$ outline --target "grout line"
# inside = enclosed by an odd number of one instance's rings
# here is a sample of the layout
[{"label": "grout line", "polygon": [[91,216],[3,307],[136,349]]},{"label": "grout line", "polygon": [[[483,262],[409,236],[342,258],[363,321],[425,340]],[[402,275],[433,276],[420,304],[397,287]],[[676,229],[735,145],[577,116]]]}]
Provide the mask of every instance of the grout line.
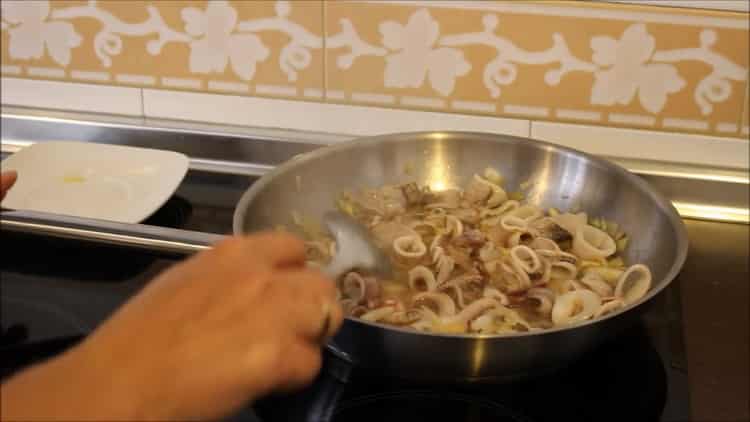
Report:
[{"label": "grout line", "polygon": [[144,89],[142,88],[139,89],[140,93],[141,101],[140,100],[141,110],[141,116],[144,117],[146,116],[145,111],[145,102]]},{"label": "grout line", "polygon": [[[534,2],[511,1],[501,2],[479,1],[443,1],[429,1],[431,7],[439,8],[456,9],[463,11],[476,10],[486,13],[494,13],[502,15],[527,14],[538,16],[549,16],[571,18],[594,19],[631,22],[636,21],[647,23],[740,29],[746,31],[750,26],[746,19],[746,12],[731,13],[735,16],[742,16],[742,18],[730,18],[694,15],[679,13],[652,12],[648,11],[641,12],[624,8],[569,7],[569,5],[539,5]],[[363,0],[362,3],[379,3],[391,5],[400,5],[423,6],[426,0]]]},{"label": "grout line", "polygon": [[744,104],[741,112],[737,120],[737,126],[742,128],[742,134],[747,134],[747,125],[743,125],[744,116],[750,114],[750,109],[748,109],[750,106],[750,68],[747,73],[746,82],[746,91]]},{"label": "grout line", "polygon": [[328,65],[327,42],[327,0],[321,0],[322,5],[321,9],[321,13],[322,43],[323,67],[323,77],[322,96],[323,102],[327,102],[328,80]]},{"label": "grout line", "polygon": [[691,9],[704,10],[719,12],[748,12],[747,7],[743,9],[740,5],[745,0],[671,0],[660,3],[649,0],[602,0],[603,2],[614,3],[619,3],[629,5],[645,5],[659,7],[663,7],[665,11],[672,9],[687,8]]}]

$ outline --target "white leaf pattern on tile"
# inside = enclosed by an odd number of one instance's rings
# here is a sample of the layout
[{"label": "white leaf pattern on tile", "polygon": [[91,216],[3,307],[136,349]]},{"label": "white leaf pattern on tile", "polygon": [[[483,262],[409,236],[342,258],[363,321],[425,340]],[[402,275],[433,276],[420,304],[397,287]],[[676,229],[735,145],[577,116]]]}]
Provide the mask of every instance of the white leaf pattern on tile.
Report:
[{"label": "white leaf pattern on tile", "polygon": [[147,51],[152,55],[158,55],[164,45],[170,42],[188,42],[192,39],[186,34],[171,30],[163,20],[157,8],[152,5],[147,6],[148,17],[146,21],[132,24],[122,21],[110,13],[99,8],[95,1],[89,1],[85,6],[75,6],[53,10],[51,14],[52,19],[68,20],[80,18],[96,19],[103,27],[95,36],[93,42],[95,53],[105,67],[110,67],[112,63],[111,57],[122,53],[123,43],[120,35],[141,36],[157,33],[158,39],[148,41],[146,45]]},{"label": "white leaf pattern on tile", "polygon": [[709,115],[713,110],[713,103],[725,101],[730,97],[732,90],[730,80],[741,82],[747,80],[747,69],[732,62],[723,56],[711,50],[717,39],[717,34],[712,30],[703,30],[700,35],[700,47],[679,49],[655,52],[652,58],[653,62],[675,62],[691,60],[704,62],[712,67],[712,72],[698,83],[694,92],[694,100],[700,108],[703,115]]},{"label": "white leaf pattern on tile", "polygon": [[[553,33],[551,47],[541,51],[524,50],[510,39],[497,34],[500,20],[495,13],[482,15],[482,31],[441,36],[439,22],[433,18],[426,7],[414,9],[405,24],[387,19],[379,25],[382,47],[362,39],[351,20],[340,19],[341,31],[326,36],[325,48],[332,50],[344,48],[350,50],[335,57],[338,69],[347,70],[362,56],[383,57],[385,62],[383,84],[385,88],[412,89],[422,87],[426,81],[441,97],[454,93],[457,78],[467,75],[477,63],[468,63],[462,48],[482,46],[496,49],[497,55],[483,67],[483,81],[492,99],[501,96],[501,87],[515,83],[521,65],[532,66],[560,65],[545,72],[543,81],[549,86],[557,85],[570,72],[590,73],[593,77],[589,99],[590,103],[605,106],[630,105],[637,98],[642,108],[652,114],[662,114],[671,95],[685,89],[687,84],[673,63],[692,61],[710,65],[711,72],[696,83],[693,94],[694,102],[705,117],[713,112],[714,104],[728,100],[736,87],[734,83],[747,81],[747,69],[714,50],[719,35],[712,29],[704,29],[700,34],[698,47],[656,50],[656,40],[648,31],[645,23],[634,22],[624,30],[619,39],[607,36],[594,36],[590,39],[591,61],[579,59],[570,52],[563,34]],[[136,23],[126,22],[101,7],[93,0],[79,6],[51,8],[49,1],[2,0],[2,31],[9,32],[8,55],[13,60],[42,59],[46,54],[61,67],[67,67],[71,61],[72,50],[84,43],[72,24],[80,20],[94,20],[101,26],[90,44],[104,67],[112,66],[112,57],[121,54],[124,48],[123,36],[144,37],[154,34],[145,44],[148,53],[157,57],[167,43],[189,44],[190,54],[185,64],[194,73],[224,73],[228,64],[238,78],[247,81],[253,79],[258,64],[272,56],[258,34],[262,32],[279,32],[290,38],[287,44],[280,48],[278,65],[289,81],[297,81],[299,72],[310,67],[313,61],[312,50],[323,49],[323,35],[315,34],[290,19],[293,3],[285,0],[275,1],[275,15],[238,22],[237,11],[225,0],[213,0],[206,3],[205,9],[190,7],[182,9],[185,33],[170,28],[154,5],[146,4],[147,19]]]},{"label": "white leaf pattern on tile", "polygon": [[185,8],[180,12],[185,25],[185,32],[175,31],[167,25],[156,7],[152,5],[145,6],[149,17],[142,23],[127,23],[97,6],[96,1],[89,1],[86,5],[55,9],[50,16],[55,19],[67,19],[88,18],[97,20],[103,26],[94,38],[94,50],[104,67],[110,67],[112,63],[111,57],[120,54],[123,48],[122,35],[141,37],[156,33],[158,38],[147,41],[146,50],[152,55],[159,55],[166,44],[173,42],[189,44],[191,51],[187,67],[194,73],[223,72],[228,63],[241,80],[253,79],[257,63],[265,61],[271,53],[256,34],[243,34],[270,31],[281,32],[289,36],[290,40],[280,53],[279,65],[291,82],[297,79],[297,72],[309,66],[312,60],[309,49],[322,49],[322,38],[288,19],[291,9],[290,2],[279,0],[275,5],[276,17],[237,22],[237,11],[225,0],[210,0],[204,10],[192,7]]},{"label": "white leaf pattern on tile", "polygon": [[247,81],[252,79],[255,73],[257,62],[265,61],[271,53],[256,34],[233,34],[237,21],[237,11],[225,1],[217,0],[208,3],[204,12],[195,8],[184,8],[181,13],[187,33],[195,38],[190,43],[189,69],[193,73],[224,73],[228,62],[234,72],[242,79]]},{"label": "white leaf pattern on tile", "polygon": [[342,55],[337,58],[337,66],[341,69],[348,69],[353,65],[354,61],[360,57],[370,55],[380,57],[385,56],[388,52],[386,49],[369,44],[360,38],[350,19],[341,19],[339,22],[342,28],[340,32],[334,35],[327,36],[326,41],[326,49],[337,49],[347,47],[350,49],[350,53]]},{"label": "white leaf pattern on tile", "polygon": [[289,1],[284,0],[280,0],[276,2],[275,7],[275,11],[277,15],[278,16],[284,18],[288,17],[291,12],[291,6]]},{"label": "white leaf pattern on tile", "polygon": [[322,38],[312,33],[302,26],[288,19],[291,9],[289,2],[280,0],[276,2],[275,9],[276,17],[243,21],[238,24],[238,30],[243,32],[280,31],[291,39],[281,50],[279,58],[279,65],[289,81],[296,81],[298,77],[297,72],[306,68],[312,63],[312,55],[309,49],[321,49],[323,45]]},{"label": "white leaf pattern on tile", "polygon": [[591,92],[590,100],[591,104],[611,106],[616,104],[627,105],[631,103],[637,93],[642,106],[651,113],[658,113],[664,108],[668,95],[679,91],[685,86],[685,82],[678,74],[673,65],[648,63],[655,49],[655,39],[647,32],[644,24],[634,24],[626,29],[619,40],[604,36],[592,37],[591,46],[594,53],[591,59],[601,68],[594,72],[594,81]]},{"label": "white leaf pattern on tile", "polygon": [[518,47],[510,40],[495,34],[499,23],[498,16],[491,14],[483,16],[483,31],[479,32],[444,36],[440,41],[440,45],[451,46],[461,46],[482,45],[492,47],[497,50],[497,56],[485,66],[483,73],[483,81],[493,98],[498,98],[501,94],[500,85],[511,85],[515,80],[518,72],[516,63],[534,65],[556,63],[560,62],[560,68],[549,70],[545,75],[545,82],[549,85],[557,85],[565,74],[574,71],[582,71],[591,72],[596,70],[596,66],[590,63],[578,59],[571,54],[562,35],[557,33],[553,34],[553,46],[547,50],[539,52],[526,51]]},{"label": "white leaf pattern on tile", "polygon": [[462,51],[452,48],[434,48],[439,36],[439,24],[431,16],[428,10],[423,8],[418,10],[410,16],[406,25],[391,21],[381,23],[380,28],[383,44],[390,49],[397,52],[386,56],[386,64],[384,76],[384,83],[386,87],[404,88],[417,88],[422,86],[427,76],[432,87],[443,96],[449,95],[454,89],[456,77],[467,75],[472,67],[465,59]]},{"label": "white leaf pattern on tile", "polygon": [[257,36],[252,34],[236,34],[229,38],[228,48],[229,58],[232,70],[242,79],[247,81],[253,79],[256,69],[256,63],[265,61],[269,57],[270,52]]},{"label": "white leaf pattern on tile", "polygon": [[483,81],[493,99],[501,95],[500,87],[514,84],[518,73],[518,64],[537,65],[560,63],[560,67],[546,72],[543,80],[549,85],[557,85],[566,74],[573,71],[580,71],[595,74],[589,100],[591,104],[610,106],[631,104],[637,94],[639,102],[644,109],[654,114],[661,112],[666,105],[669,95],[681,91],[687,85],[674,66],[666,63],[685,61],[700,61],[711,66],[714,70],[697,84],[694,94],[695,101],[705,116],[713,111],[712,103],[724,101],[730,97],[733,89],[730,80],[741,82],[747,80],[747,69],[711,50],[716,41],[716,33],[712,30],[704,30],[700,37],[700,47],[659,51],[655,51],[655,38],[647,32],[645,24],[636,22],[626,29],[619,40],[606,36],[595,36],[591,38],[590,45],[593,51],[592,62],[581,60],[572,55],[562,34],[553,33],[553,46],[547,50],[538,52],[525,51],[508,39],[495,34],[499,21],[496,15],[488,14],[482,18],[484,28],[481,32],[447,35],[440,39],[439,44],[449,46],[466,46],[481,45],[493,47],[499,52],[496,57],[484,66]]},{"label": "white leaf pattern on tile", "polygon": [[72,24],[68,22],[48,21],[50,6],[48,1],[26,1],[8,0],[2,2],[3,30],[9,30],[9,46],[8,51],[10,58],[24,60],[43,58],[46,49],[50,57],[58,64],[65,67],[69,65],[71,58],[71,49],[79,46],[82,41],[81,37],[77,34]]}]

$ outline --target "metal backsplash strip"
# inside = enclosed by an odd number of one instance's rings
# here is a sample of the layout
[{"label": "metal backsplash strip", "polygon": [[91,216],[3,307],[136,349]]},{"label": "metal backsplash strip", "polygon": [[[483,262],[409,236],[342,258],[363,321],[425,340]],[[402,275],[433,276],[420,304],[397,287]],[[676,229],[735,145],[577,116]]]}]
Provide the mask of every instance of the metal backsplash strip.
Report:
[{"label": "metal backsplash strip", "polygon": [[[54,140],[68,140],[105,143],[163,149],[182,153],[190,157],[191,170],[252,176],[261,176],[280,163],[324,145],[349,140],[349,136],[324,133],[313,133],[274,129],[238,127],[152,119],[132,118],[4,107],[2,111],[2,154],[11,154],[32,143]],[[670,199],[683,218],[750,224],[748,205],[750,201],[750,180],[746,171],[655,162],[629,160],[607,157],[648,181]]]}]

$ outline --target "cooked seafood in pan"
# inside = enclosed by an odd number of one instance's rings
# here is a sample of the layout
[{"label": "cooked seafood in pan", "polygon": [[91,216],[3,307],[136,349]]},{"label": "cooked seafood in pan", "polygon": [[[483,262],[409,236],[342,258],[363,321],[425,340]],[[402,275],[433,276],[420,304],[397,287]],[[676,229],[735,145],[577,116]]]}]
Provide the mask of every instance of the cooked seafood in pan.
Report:
[{"label": "cooked seafood in pan", "polygon": [[[394,278],[386,281],[353,270],[337,281],[339,300],[348,316],[379,323],[403,326],[426,332],[500,334],[549,329],[603,316],[639,300],[651,287],[651,270],[643,264],[625,262],[620,254],[627,246],[628,238],[615,223],[589,217],[585,212],[561,212],[555,209],[544,209],[524,201],[521,194],[505,191],[502,176],[491,168],[473,176],[464,189],[451,189],[435,192],[414,183],[363,190],[343,194],[337,205],[367,227],[379,246],[389,254],[395,270]],[[318,230],[308,230],[308,259],[311,264],[323,265],[335,254],[336,242]],[[306,223],[297,215],[298,224]]]}]

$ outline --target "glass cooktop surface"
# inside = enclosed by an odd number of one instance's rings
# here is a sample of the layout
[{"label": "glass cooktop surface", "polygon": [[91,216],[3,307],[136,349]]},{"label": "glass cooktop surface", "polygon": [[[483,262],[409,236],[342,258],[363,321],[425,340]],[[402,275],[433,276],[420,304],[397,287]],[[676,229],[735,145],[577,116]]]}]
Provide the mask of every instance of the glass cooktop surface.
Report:
[{"label": "glass cooktop surface", "polygon": [[[390,421],[438,420],[463,421],[664,421],[684,421],[689,419],[688,382],[684,351],[679,299],[680,283],[678,279],[671,287],[655,298],[640,322],[564,370],[540,378],[503,384],[426,384],[368,372],[355,367],[346,381],[336,378],[336,358],[327,354],[318,379],[303,391],[267,398],[227,419],[233,421]],[[2,303],[0,349],[0,374],[4,377],[28,365],[56,354],[78,341],[130,296],[157,274],[180,258],[93,244],[4,232],[1,275]],[[253,179],[243,176],[198,173],[190,171],[173,198],[145,223],[225,234],[230,232],[234,205]],[[328,397],[322,389],[336,386],[338,396],[335,407],[321,401]]]}]

